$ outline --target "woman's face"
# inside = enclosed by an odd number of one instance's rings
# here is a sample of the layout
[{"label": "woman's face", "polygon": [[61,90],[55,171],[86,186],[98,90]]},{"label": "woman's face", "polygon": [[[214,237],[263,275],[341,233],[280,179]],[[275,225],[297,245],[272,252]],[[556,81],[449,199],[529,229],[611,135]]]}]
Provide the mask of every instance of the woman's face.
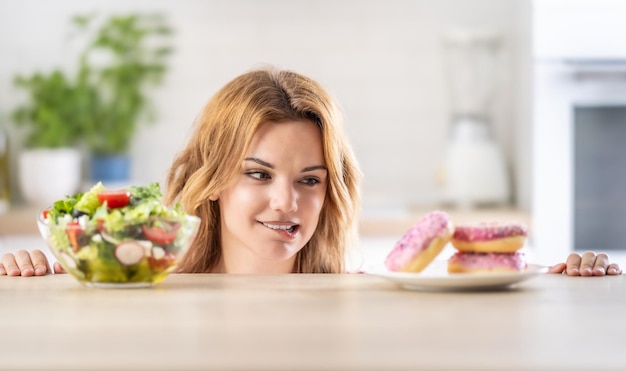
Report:
[{"label": "woman's face", "polygon": [[269,122],[262,124],[254,135],[250,146],[234,184],[218,195],[221,213],[221,230],[222,260],[217,269],[229,273],[292,273],[296,254],[311,238],[317,226],[327,187],[328,174],[323,154],[321,131],[317,125],[308,121],[290,121],[281,123]]}]

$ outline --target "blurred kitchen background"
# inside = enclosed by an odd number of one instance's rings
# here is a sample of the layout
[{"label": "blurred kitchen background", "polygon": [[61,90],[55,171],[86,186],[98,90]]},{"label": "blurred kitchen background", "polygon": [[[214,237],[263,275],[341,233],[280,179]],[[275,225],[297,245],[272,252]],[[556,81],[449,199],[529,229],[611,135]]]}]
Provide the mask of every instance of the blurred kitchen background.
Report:
[{"label": "blurred kitchen background", "polygon": [[[24,0],[20,2],[0,1],[0,124],[8,131],[11,207],[5,215],[28,210],[18,179],[18,158],[24,139],[11,123],[11,113],[27,96],[13,84],[15,76],[61,67],[76,68],[76,48],[69,38],[69,18],[81,14],[163,13],[171,26],[173,50],[163,84],[151,90],[158,116],[154,123],[140,126],[130,148],[132,183],[163,182],[170,163],[189,138],[192,123],[208,99],[228,80],[253,68],[266,65],[295,70],[317,79],[335,95],[343,108],[348,133],[365,176],[363,191],[363,235],[393,239],[427,210],[438,208],[451,212],[457,221],[501,218],[521,220],[545,236],[533,235],[531,241],[545,241],[545,248],[563,258],[568,250],[585,248],[573,242],[576,205],[589,204],[594,195],[611,193],[586,184],[597,192],[579,201],[575,196],[572,163],[572,140],[552,146],[551,141],[572,135],[570,128],[560,133],[547,129],[571,124],[547,121],[534,110],[564,100],[559,96],[536,102],[546,91],[537,92],[536,76],[547,68],[563,68],[557,80],[571,72],[618,82],[626,77],[626,42],[616,30],[602,31],[626,23],[626,8],[620,1],[442,0],[88,0]],[[615,232],[599,226],[583,239],[600,245],[586,248],[619,250],[616,240],[598,240],[597,236]],[[626,221],[624,207],[610,216],[618,221],[613,230]],[[614,169],[588,175],[605,185],[598,177],[619,173]],[[577,42],[592,47],[593,51],[566,49]],[[607,137],[626,139],[624,130],[616,130]],[[613,112],[612,121],[623,122],[624,112]],[[617,158],[626,159],[621,146],[612,150]],[[588,223],[600,213],[596,210],[583,216]],[[604,145],[593,144],[584,153],[594,153]],[[598,26],[600,36],[586,34],[590,28]],[[589,119],[606,116],[601,111]],[[608,40],[620,45],[607,47]],[[549,133],[536,132],[538,126]]]},{"label": "blurred kitchen background", "polygon": [[75,52],[68,40],[70,16],[92,12],[123,13],[142,11],[165,13],[173,30],[174,49],[165,83],[154,91],[159,121],[152,125],[143,125],[132,146],[132,179],[137,182],[161,181],[174,156],[186,142],[192,122],[210,96],[227,81],[252,68],[268,64],[301,72],[319,80],[336,96],[344,111],[346,126],[365,175],[364,194],[364,211],[438,204],[440,174],[451,132],[451,105],[445,47],[446,34],[456,29],[465,28],[499,32],[502,38],[501,63],[493,73],[499,75],[499,93],[493,103],[490,128],[509,166],[516,190],[510,201],[529,209],[529,150],[527,140],[528,116],[520,117],[523,85],[529,76],[524,61],[528,59],[528,2],[516,0],[426,1],[342,0],[338,1],[248,0],[209,1],[133,0],[125,2],[68,0],[53,1],[28,0],[21,2],[0,4],[0,48],[3,56],[0,68],[0,108],[6,121],[6,114],[25,97],[13,84],[13,76],[75,63]]}]

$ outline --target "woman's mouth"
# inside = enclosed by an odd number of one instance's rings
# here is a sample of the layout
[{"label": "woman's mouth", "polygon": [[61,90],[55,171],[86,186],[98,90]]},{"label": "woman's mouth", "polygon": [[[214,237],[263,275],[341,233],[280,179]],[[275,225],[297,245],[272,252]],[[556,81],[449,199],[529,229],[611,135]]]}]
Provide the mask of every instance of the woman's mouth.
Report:
[{"label": "woman's mouth", "polygon": [[291,237],[295,235],[299,228],[299,224],[287,223],[270,223],[262,222],[263,225],[268,228]]}]

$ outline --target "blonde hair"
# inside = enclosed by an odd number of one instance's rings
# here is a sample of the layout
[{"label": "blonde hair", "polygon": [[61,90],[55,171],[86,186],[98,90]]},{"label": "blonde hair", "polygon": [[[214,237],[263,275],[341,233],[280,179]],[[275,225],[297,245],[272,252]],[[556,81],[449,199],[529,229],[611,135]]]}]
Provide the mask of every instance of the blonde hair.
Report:
[{"label": "blonde hair", "polygon": [[322,131],[323,152],[328,172],[328,183],[327,192],[315,233],[296,257],[294,272],[303,273],[341,273],[345,271],[347,257],[356,240],[360,195],[359,190],[361,175],[351,149],[343,132],[342,117],[338,107],[326,90],[316,82],[298,73],[268,68],[248,72],[229,82],[209,100],[195,124],[195,131],[187,146],[176,158],[168,174],[165,202],[169,204],[180,202],[186,212],[201,217],[201,223],[197,236],[179,266],[180,272],[193,273],[209,273],[221,260],[220,213],[218,202],[209,202],[209,196],[220,193],[234,182],[255,131],[264,122],[274,122],[307,120],[316,123]]}]

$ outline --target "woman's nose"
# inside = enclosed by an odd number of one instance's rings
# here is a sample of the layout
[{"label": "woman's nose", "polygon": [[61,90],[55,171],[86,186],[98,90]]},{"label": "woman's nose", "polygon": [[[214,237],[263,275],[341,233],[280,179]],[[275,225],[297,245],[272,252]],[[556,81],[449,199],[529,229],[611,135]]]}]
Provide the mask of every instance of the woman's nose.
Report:
[{"label": "woman's nose", "polygon": [[297,192],[294,188],[292,184],[287,184],[287,182],[276,182],[272,188],[272,195],[270,201],[270,206],[272,209],[279,210],[285,212],[293,212],[297,210]]}]

